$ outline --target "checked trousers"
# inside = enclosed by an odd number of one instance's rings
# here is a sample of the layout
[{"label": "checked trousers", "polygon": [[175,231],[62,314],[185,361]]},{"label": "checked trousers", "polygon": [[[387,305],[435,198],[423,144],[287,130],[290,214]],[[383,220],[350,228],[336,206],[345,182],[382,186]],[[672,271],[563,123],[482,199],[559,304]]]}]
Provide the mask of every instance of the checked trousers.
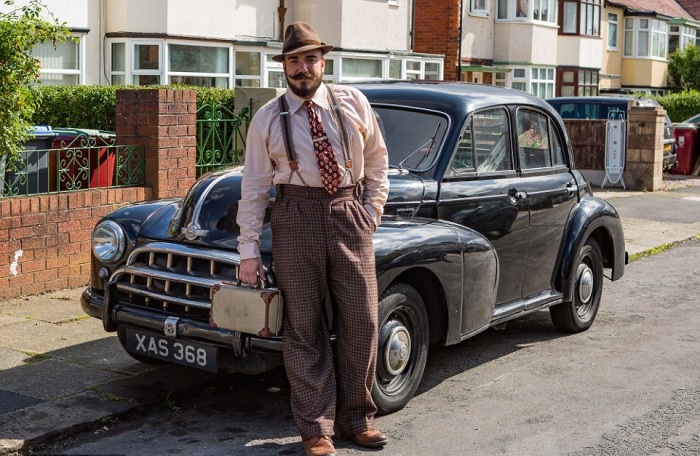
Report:
[{"label": "checked trousers", "polygon": [[[283,354],[285,367],[291,388],[291,406],[294,418],[302,439],[333,434],[335,424],[340,432],[350,436],[374,427],[375,405],[371,397],[377,354],[378,299],[372,235],[375,229],[374,222],[362,205],[359,185],[341,188],[332,196],[324,188],[287,185],[279,185],[271,217],[274,266],[277,282],[284,298]],[[336,358],[335,363],[324,312],[325,295],[330,288],[335,303],[334,316]]]}]

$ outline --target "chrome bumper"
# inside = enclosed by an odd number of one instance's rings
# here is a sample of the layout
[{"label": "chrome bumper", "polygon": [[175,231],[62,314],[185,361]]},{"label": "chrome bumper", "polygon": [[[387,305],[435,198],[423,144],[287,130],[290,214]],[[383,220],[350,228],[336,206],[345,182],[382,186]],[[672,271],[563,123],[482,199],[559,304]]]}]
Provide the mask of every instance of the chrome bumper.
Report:
[{"label": "chrome bumper", "polygon": [[[189,338],[202,342],[232,349],[236,356],[242,357],[253,351],[272,353],[282,353],[282,338],[262,338],[234,331],[214,328],[207,323],[195,320],[180,317],[177,321],[175,332],[176,337]],[[156,314],[140,309],[122,305],[115,301],[109,320],[116,325],[121,325],[149,330],[163,335],[167,316]],[[89,315],[95,318],[103,319],[104,305],[105,301],[102,292],[88,287],[81,296],[81,307]]]}]

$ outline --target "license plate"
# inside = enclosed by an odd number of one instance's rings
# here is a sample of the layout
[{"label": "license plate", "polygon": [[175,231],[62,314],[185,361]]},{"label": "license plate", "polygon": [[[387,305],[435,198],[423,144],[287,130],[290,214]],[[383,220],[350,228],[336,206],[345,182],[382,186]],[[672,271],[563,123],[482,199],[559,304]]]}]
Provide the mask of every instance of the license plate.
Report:
[{"label": "license plate", "polygon": [[217,348],[197,343],[139,331],[126,328],[126,349],[131,353],[142,355],[215,373],[217,369]]}]

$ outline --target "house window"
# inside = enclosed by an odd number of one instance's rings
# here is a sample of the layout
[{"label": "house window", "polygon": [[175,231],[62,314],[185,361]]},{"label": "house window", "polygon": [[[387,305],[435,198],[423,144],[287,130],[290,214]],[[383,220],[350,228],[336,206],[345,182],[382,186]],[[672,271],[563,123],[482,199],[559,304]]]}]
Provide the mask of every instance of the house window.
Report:
[{"label": "house window", "polygon": [[608,29],[607,46],[609,50],[617,50],[618,44],[618,15],[614,13],[608,13]]},{"label": "house window", "polygon": [[561,34],[570,34],[592,36],[600,36],[600,18],[601,0],[579,0],[575,1],[569,0],[560,0],[560,6],[562,11],[561,24]]},{"label": "house window", "polygon": [[397,59],[390,59],[389,62],[389,79],[402,79],[402,61]]},{"label": "house window", "polygon": [[132,83],[136,85],[156,85],[161,84],[162,65],[161,64],[161,47],[160,43],[134,43],[132,74]]},{"label": "house window", "polygon": [[623,56],[627,57],[644,58],[657,58],[666,59],[668,48],[668,23],[654,19],[642,18],[625,18],[625,39]]},{"label": "house window", "polygon": [[497,19],[508,20],[530,20],[553,23],[556,23],[556,16],[557,0],[498,0],[497,9]]},{"label": "house window", "polygon": [[530,93],[540,98],[549,98],[554,96],[554,69],[550,68],[531,68],[531,77],[530,86],[531,88]]},{"label": "house window", "polygon": [[36,45],[32,52],[32,56],[39,60],[40,70],[40,80],[43,85],[57,86],[68,85],[77,85],[82,82],[81,47],[80,43],[70,39],[63,42],[57,42],[55,49],[52,41],[46,41]]},{"label": "house window", "polygon": [[481,16],[488,16],[490,8],[490,0],[470,0],[470,10],[471,14]]},{"label": "house window", "polygon": [[441,80],[440,69],[440,64],[436,62],[425,62],[424,79],[429,80]]},{"label": "house window", "polygon": [[342,60],[342,79],[363,78],[372,78],[377,79],[382,77],[382,61],[378,59],[345,58],[344,58]]},{"label": "house window", "polygon": [[207,87],[228,88],[229,84],[229,47],[221,47],[199,46],[172,44],[168,46],[169,78],[169,84],[183,84]]},{"label": "house window", "polygon": [[525,69],[521,68],[517,68],[513,70],[513,79],[511,82],[511,88],[519,90],[526,92],[527,90],[527,86],[526,73]]},{"label": "house window", "polygon": [[412,80],[421,78],[421,61],[414,61],[408,60],[405,62],[406,66],[406,79]]},{"label": "house window", "polygon": [[695,44],[696,40],[696,29],[684,26],[672,26],[669,27],[669,39],[668,52],[669,54],[677,50],[682,50],[691,45]]},{"label": "house window", "polygon": [[235,87],[261,87],[261,56],[259,52],[241,51],[237,51],[235,54],[236,61],[235,66]]},{"label": "house window", "polygon": [[119,85],[126,84],[126,43],[120,42],[113,42],[111,45],[111,85]]},{"label": "house window", "polygon": [[557,86],[558,96],[595,96],[599,94],[598,89],[598,81],[599,75],[598,70],[594,70],[573,68],[561,68],[557,70],[558,72],[558,81]]}]

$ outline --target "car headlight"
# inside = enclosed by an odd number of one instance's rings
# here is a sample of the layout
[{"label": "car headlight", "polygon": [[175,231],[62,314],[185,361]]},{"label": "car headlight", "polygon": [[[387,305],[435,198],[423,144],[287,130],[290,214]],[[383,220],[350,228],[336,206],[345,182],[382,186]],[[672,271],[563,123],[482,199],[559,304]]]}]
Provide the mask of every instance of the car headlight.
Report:
[{"label": "car headlight", "polygon": [[97,259],[104,263],[113,263],[121,260],[125,251],[126,243],[124,233],[120,225],[113,221],[107,220],[98,224],[94,230],[92,236],[92,251]]}]

